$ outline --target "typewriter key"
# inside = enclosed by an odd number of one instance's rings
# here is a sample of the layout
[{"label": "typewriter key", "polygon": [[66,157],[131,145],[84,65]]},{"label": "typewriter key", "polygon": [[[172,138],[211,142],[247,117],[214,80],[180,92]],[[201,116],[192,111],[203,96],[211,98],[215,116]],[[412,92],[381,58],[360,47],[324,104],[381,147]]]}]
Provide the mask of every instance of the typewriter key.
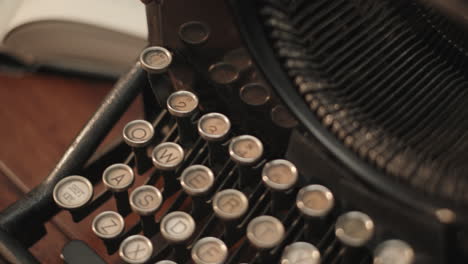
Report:
[{"label": "typewriter key", "polygon": [[245,72],[251,69],[253,65],[252,61],[249,55],[245,49],[243,48],[238,48],[230,51],[225,54],[223,58],[223,61],[230,64],[234,66],[241,72]]},{"label": "typewriter key", "polygon": [[167,76],[166,72],[169,68],[172,62],[173,58],[171,53],[166,48],[158,46],[152,46],[143,50],[140,54],[139,60],[142,67],[147,73],[150,85],[154,95],[160,107],[164,107],[166,102],[167,98],[172,90],[171,82],[169,76]]},{"label": "typewriter key", "polygon": [[158,145],[153,149],[152,156],[152,160],[155,167],[161,171],[164,178],[164,192],[166,197],[170,196],[179,189],[180,185],[176,178],[175,171],[182,163],[184,159],[184,151],[181,146],[175,143],[171,142],[166,142]]},{"label": "typewriter key", "polygon": [[272,194],[272,209],[275,214],[284,209],[288,208],[291,203],[291,190],[296,183],[298,178],[297,171],[296,167],[290,162],[286,160],[282,159],[276,159],[278,160],[273,160],[265,164],[262,171],[262,180],[266,187],[270,189]]},{"label": "typewriter key", "polygon": [[207,167],[203,165],[191,165],[184,170],[181,175],[180,179],[181,185],[183,189],[186,193],[192,197],[192,215],[197,216],[204,215],[207,211],[208,204],[206,202],[208,199],[208,194],[212,187],[214,183],[214,175],[212,171]]},{"label": "typewriter key", "polygon": [[174,250],[174,256],[177,262],[182,263],[186,263],[186,258],[187,252],[186,245],[194,233],[196,226],[195,222],[192,217],[188,214],[184,212],[180,211],[176,211],[170,213],[163,217],[160,226],[160,230],[162,237],[172,245]]},{"label": "typewriter key", "polygon": [[143,236],[139,235],[133,235],[123,240],[120,246],[119,250],[119,254],[122,259],[123,260],[128,263],[135,264],[142,264],[147,262],[151,257],[153,253],[153,246],[151,241],[147,238]]},{"label": "typewriter key", "polygon": [[167,104],[167,108],[170,114],[176,118],[180,140],[183,145],[191,143],[195,140],[196,133],[194,124],[192,122],[193,118],[197,111],[198,107],[198,99],[196,95],[191,92],[187,91],[178,91],[173,93],[168,97]]},{"label": "typewriter key", "polygon": [[246,104],[252,108],[250,109],[256,109],[261,108],[261,107],[266,105],[270,99],[271,96],[270,91],[266,86],[261,83],[249,83],[245,85],[239,90],[241,100]]},{"label": "typewriter key", "polygon": [[282,241],[285,234],[285,230],[283,224],[276,218],[271,216],[263,215],[255,218],[250,221],[247,227],[247,237],[250,243],[256,248],[263,250],[267,250],[279,245]]},{"label": "typewriter key", "polygon": [[178,264],[176,262],[169,260],[162,260],[155,263],[156,264]]},{"label": "typewriter key", "polygon": [[281,259],[281,264],[320,264],[320,253],[318,249],[313,245],[309,243],[305,242],[295,242],[285,247]]},{"label": "typewriter key", "polygon": [[228,254],[228,249],[224,242],[217,238],[213,237],[206,237],[197,241],[194,245],[191,251],[191,255],[192,259],[195,264],[222,264],[226,261]]},{"label": "typewriter key", "polygon": [[309,185],[300,189],[297,196],[296,201],[296,205],[302,214],[307,218],[318,218],[325,217],[332,209],[334,205],[334,198],[333,194],[329,189],[324,186],[320,185]]},{"label": "typewriter key", "polygon": [[142,174],[146,170],[151,167],[151,163],[148,157],[146,152],[146,148],[151,141],[154,135],[154,129],[151,123],[147,121],[143,120],[135,120],[126,124],[123,130],[123,137],[126,144],[132,147],[135,157],[135,162],[137,167],[138,173]]},{"label": "typewriter key", "polygon": [[374,252],[374,257],[373,264],[391,264],[395,263],[402,264],[410,264],[414,263],[415,256],[414,251],[411,246],[404,241],[400,240],[387,240],[377,246],[376,250]]},{"label": "typewriter key", "polygon": [[163,202],[163,198],[161,193],[156,187],[148,185],[144,185],[136,188],[130,195],[130,204],[133,211],[140,215],[143,232],[146,236],[151,236],[157,232],[157,226],[154,219],[154,214],[160,207]]},{"label": "typewriter key", "polygon": [[[236,68],[236,67],[228,63],[224,62],[218,62],[218,63],[211,65],[208,70],[210,79],[216,84],[220,86],[232,85],[234,83],[239,79],[239,72]],[[224,90],[226,91],[221,91],[224,97],[225,96],[229,94],[229,91]],[[223,87],[229,90],[230,87]]]},{"label": "typewriter key", "polygon": [[92,229],[96,236],[102,239],[106,247],[108,254],[112,254],[117,251],[119,246],[118,239],[122,234],[125,228],[125,224],[124,220],[121,215],[115,212],[111,211],[106,211],[97,215],[93,220],[92,225]]},{"label": "typewriter key", "polygon": [[59,207],[70,210],[76,210],[84,206],[90,202],[92,198],[93,194],[93,187],[90,181],[84,177],[75,175],[71,176],[68,176],[59,181],[55,186],[53,192],[53,198],[55,202]]},{"label": "typewriter key", "polygon": [[272,256],[269,254],[270,250],[280,245],[283,240],[285,236],[285,230],[283,225],[277,218],[270,216],[266,215],[262,215],[255,218],[250,221],[247,227],[247,238],[252,246],[251,250],[255,250],[257,252],[256,259],[258,263],[273,263]]},{"label": "typewriter key", "polygon": [[123,215],[127,215],[131,210],[129,203],[129,199],[127,190],[133,185],[134,181],[134,174],[132,168],[125,164],[118,163],[120,164],[114,164],[110,166],[104,170],[102,179],[105,186],[108,190],[112,191],[116,202],[116,206],[119,213]]},{"label": "typewriter key", "polygon": [[352,247],[360,247],[365,245],[372,237],[374,233],[374,223],[371,218],[367,215],[361,212],[355,211],[351,211],[353,212],[348,212],[339,216],[336,222],[335,227],[335,235],[344,245]]},{"label": "typewriter key", "polygon": [[270,113],[270,117],[274,125],[272,129],[275,133],[270,133],[273,140],[276,138],[283,138],[284,140],[279,141],[275,141],[275,143],[272,147],[274,153],[281,153],[279,154],[285,153],[288,145],[288,140],[290,136],[292,129],[298,125],[298,121],[295,118],[285,106],[281,105],[276,105],[271,109]]},{"label": "typewriter key", "polygon": [[179,27],[179,38],[186,44],[190,46],[196,46],[201,45],[206,42],[209,37],[210,33],[210,29],[208,25],[205,23],[198,21],[190,21],[183,24]]},{"label": "typewriter key", "polygon": [[224,239],[228,245],[232,244],[240,238],[241,234],[236,228],[249,208],[249,202],[246,196],[241,192],[237,190],[233,189],[227,189],[219,192],[215,194],[212,200],[212,204],[213,210],[216,216],[221,219],[224,227]]},{"label": "typewriter key", "polygon": [[249,135],[242,135],[232,139],[229,145],[229,154],[231,159],[238,165],[239,171],[239,182],[240,188],[244,188],[248,186],[255,181],[255,177],[252,177],[253,172],[252,167],[259,161],[263,154],[263,145],[261,141],[257,138],[253,136]]},{"label": "typewriter key", "polygon": [[229,120],[225,115],[218,113],[209,113],[204,115],[199,119],[198,124],[198,132],[202,138],[209,142],[220,141],[224,140],[229,133],[230,132],[231,124]]},{"label": "typewriter key", "polygon": [[300,189],[296,197],[296,205],[305,220],[305,239],[310,240],[314,237],[321,237],[326,231],[326,223],[327,217],[334,206],[334,197],[332,192],[324,186],[320,185],[309,185]]},{"label": "typewriter key", "polygon": [[152,73],[161,73],[167,71],[172,62],[172,54],[165,48],[158,46],[153,46],[145,49],[141,52],[139,60],[142,66],[147,72]]},{"label": "typewriter key", "polygon": [[231,128],[231,123],[229,119],[224,115],[219,113],[209,113],[204,115],[198,120],[198,124],[197,126],[199,135],[205,140],[207,141],[209,152],[209,159],[210,165],[220,164],[224,163],[227,158],[227,152],[222,142],[222,141],[226,140]]}]

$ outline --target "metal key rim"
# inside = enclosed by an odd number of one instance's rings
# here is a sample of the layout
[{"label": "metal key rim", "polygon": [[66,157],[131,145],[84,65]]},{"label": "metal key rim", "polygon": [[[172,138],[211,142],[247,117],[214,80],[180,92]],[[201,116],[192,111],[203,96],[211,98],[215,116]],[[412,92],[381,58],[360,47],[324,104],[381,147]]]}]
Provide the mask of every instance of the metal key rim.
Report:
[{"label": "metal key rim", "polygon": [[[64,178],[57,183],[54,188],[53,193],[53,198],[55,202],[58,206],[62,208],[71,210],[79,208],[87,204],[92,200],[93,194],[93,186],[90,181],[86,178],[82,176],[76,175],[72,175]],[[88,189],[87,198],[82,202],[76,205],[71,206],[66,204],[62,202],[58,196],[58,192],[61,187],[68,182],[74,180],[76,180],[81,182],[85,184]]]}]

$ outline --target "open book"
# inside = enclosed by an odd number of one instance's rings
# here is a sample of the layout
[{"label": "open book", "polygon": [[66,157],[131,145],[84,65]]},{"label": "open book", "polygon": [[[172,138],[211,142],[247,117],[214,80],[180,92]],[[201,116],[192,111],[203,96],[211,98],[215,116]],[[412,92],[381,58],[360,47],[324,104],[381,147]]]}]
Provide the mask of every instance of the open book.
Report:
[{"label": "open book", "polygon": [[50,66],[67,70],[102,74],[116,76],[126,70],[136,59],[147,42],[147,30],[144,6],[140,1],[134,0],[0,0],[0,52],[9,54],[14,56],[26,64]]}]

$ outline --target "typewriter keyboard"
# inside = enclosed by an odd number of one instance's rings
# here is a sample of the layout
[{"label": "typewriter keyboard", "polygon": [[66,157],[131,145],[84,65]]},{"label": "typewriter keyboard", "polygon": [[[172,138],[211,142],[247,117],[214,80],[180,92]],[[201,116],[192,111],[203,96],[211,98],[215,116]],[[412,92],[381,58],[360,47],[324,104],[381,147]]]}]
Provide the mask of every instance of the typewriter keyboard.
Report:
[{"label": "typewriter keyboard", "polygon": [[[340,193],[335,193],[312,175],[304,175],[286,156],[290,134],[300,126],[256,70],[244,48],[234,48],[217,57],[206,66],[194,67],[205,64],[194,61],[200,53],[199,44],[209,40],[209,27],[202,22],[190,21],[180,26],[179,35],[186,48],[170,50],[164,47],[152,46],[143,51],[140,59],[142,67],[147,71],[151,87],[145,95],[153,104],[146,111],[146,120],[133,120],[126,125],[122,132],[122,139],[130,153],[121,160],[109,159],[79,175],[67,176],[55,186],[53,198],[56,204],[69,213],[75,224],[85,223],[105,251],[97,254],[87,241],[72,241],[63,250],[62,257],[66,263],[198,263],[282,263],[286,264],[345,263],[362,264],[413,263],[414,253],[411,245],[401,240],[391,239],[372,247],[367,244],[374,235],[376,224],[364,211],[346,210],[341,206]],[[193,72],[193,79],[190,83],[178,78],[175,73],[188,69]],[[313,179],[304,182],[303,177]]]}]

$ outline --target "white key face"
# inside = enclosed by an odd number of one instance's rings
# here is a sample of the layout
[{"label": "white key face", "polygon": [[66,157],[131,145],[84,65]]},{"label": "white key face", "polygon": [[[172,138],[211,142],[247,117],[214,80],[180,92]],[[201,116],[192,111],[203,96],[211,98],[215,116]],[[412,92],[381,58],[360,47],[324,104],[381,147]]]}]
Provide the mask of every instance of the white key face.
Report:
[{"label": "white key face", "polygon": [[134,176],[133,172],[131,168],[124,164],[114,164],[109,167],[104,171],[103,176],[103,180],[107,187],[112,190],[125,190],[133,184],[134,180]]},{"label": "white key face", "polygon": [[212,116],[202,119],[200,125],[201,130],[207,135],[210,136],[223,136],[227,134],[230,128],[230,123],[227,122],[226,117],[223,116],[213,115]]},{"label": "white key face", "polygon": [[391,264],[395,263],[404,264],[412,264],[414,261],[414,251],[411,246],[404,241],[400,240],[387,240],[379,245],[376,249],[374,255],[374,264]]},{"label": "white key face", "polygon": [[370,217],[363,213],[355,211],[343,214],[339,217],[335,225],[335,234],[344,244],[356,247],[362,246],[370,239],[373,234],[374,230],[374,226],[373,222]]},{"label": "white key face", "polygon": [[192,257],[193,261],[197,264],[219,264],[223,263],[226,259],[227,255],[227,248],[223,241],[213,237],[206,237],[196,242],[192,250]]},{"label": "white key face", "polygon": [[309,185],[304,187],[298,192],[297,201],[297,205],[303,214],[313,217],[318,217],[326,215],[330,211],[334,205],[334,199],[333,195],[330,190],[325,187],[321,185]]},{"label": "white key face", "polygon": [[156,167],[163,168],[171,169],[177,167],[183,161],[184,155],[182,148],[178,145],[174,143],[169,142],[167,143],[163,143],[156,146],[153,152],[153,162]]},{"label": "white key face", "polygon": [[92,185],[86,178],[79,176],[70,176],[63,179],[55,186],[54,193],[54,198],[57,203],[63,208],[72,209],[80,207],[84,205],[90,201],[92,197],[93,193]]},{"label": "white key face", "polygon": [[123,241],[120,247],[119,253],[122,259],[130,263],[144,263],[149,260],[153,252],[153,247],[150,240],[143,236],[139,235],[135,235],[129,237]]},{"label": "white key face", "polygon": [[303,242],[296,242],[287,246],[284,251],[281,259],[281,263],[296,264],[316,264],[320,263],[320,253],[315,246],[309,243]]},{"label": "white key face", "polygon": [[123,131],[124,135],[124,139],[126,140],[127,144],[134,146],[138,146],[140,144],[144,144],[148,142],[153,136],[154,135],[154,131],[151,124],[148,122],[144,120],[135,120],[131,122],[130,122],[125,126]]},{"label": "white key face", "polygon": [[213,208],[216,214],[220,217],[224,219],[234,219],[239,218],[247,212],[248,206],[248,200],[245,195],[241,192],[233,189],[228,189],[217,193],[213,200]]},{"label": "white key face", "polygon": [[233,139],[232,140],[229,146],[229,152],[232,160],[239,163],[251,164],[255,162],[262,156],[263,152],[263,146],[261,142],[256,138],[252,136],[248,135],[242,135],[244,136],[239,136]]},{"label": "white key face", "polygon": [[155,187],[147,185],[144,185],[137,188],[131,193],[130,198],[130,203],[134,211],[138,213],[143,215],[147,215],[155,212],[159,208],[162,203],[162,195],[160,191]]},{"label": "white key face", "polygon": [[182,92],[177,92],[173,94],[169,97],[169,106],[176,111],[184,113],[189,113],[193,111],[197,108],[198,104],[198,100],[196,98],[192,93],[184,91],[180,91]]},{"label": "white key face", "polygon": [[161,223],[161,232],[165,239],[171,242],[181,242],[186,240],[190,238],[195,230],[195,223],[192,217],[188,214],[180,211],[176,211],[169,214],[164,217]]},{"label": "white key face", "polygon": [[257,144],[254,141],[246,139],[247,140],[242,140],[234,144],[234,153],[238,156],[249,159],[254,159],[260,156],[261,155],[261,151]]},{"label": "white key face", "polygon": [[284,234],[284,228],[281,222],[275,218],[271,216],[260,216],[253,219],[249,224],[247,228],[247,236],[250,242],[255,246],[259,248],[270,248],[275,246],[283,240]]},{"label": "white key face", "polygon": [[213,174],[210,169],[202,165],[193,165],[183,170],[181,178],[181,182],[182,186],[186,192],[192,195],[202,194],[210,189],[214,182],[214,178]]},{"label": "white key face", "polygon": [[297,170],[295,166],[290,162],[286,160],[279,159],[273,160],[267,163],[264,167],[262,173],[262,179],[267,186],[275,190],[285,190],[289,189],[296,183],[297,179]]},{"label": "white key face", "polygon": [[114,238],[120,234],[121,234],[124,229],[124,222],[122,217],[118,213],[110,211],[106,211],[96,216],[93,221],[92,226],[94,233],[98,236],[102,238]]},{"label": "white key face", "polygon": [[144,57],[144,59],[145,63],[152,67],[152,68],[163,69],[167,67],[171,64],[172,58],[168,56],[168,53],[162,50],[150,50],[152,51],[146,53]]}]

